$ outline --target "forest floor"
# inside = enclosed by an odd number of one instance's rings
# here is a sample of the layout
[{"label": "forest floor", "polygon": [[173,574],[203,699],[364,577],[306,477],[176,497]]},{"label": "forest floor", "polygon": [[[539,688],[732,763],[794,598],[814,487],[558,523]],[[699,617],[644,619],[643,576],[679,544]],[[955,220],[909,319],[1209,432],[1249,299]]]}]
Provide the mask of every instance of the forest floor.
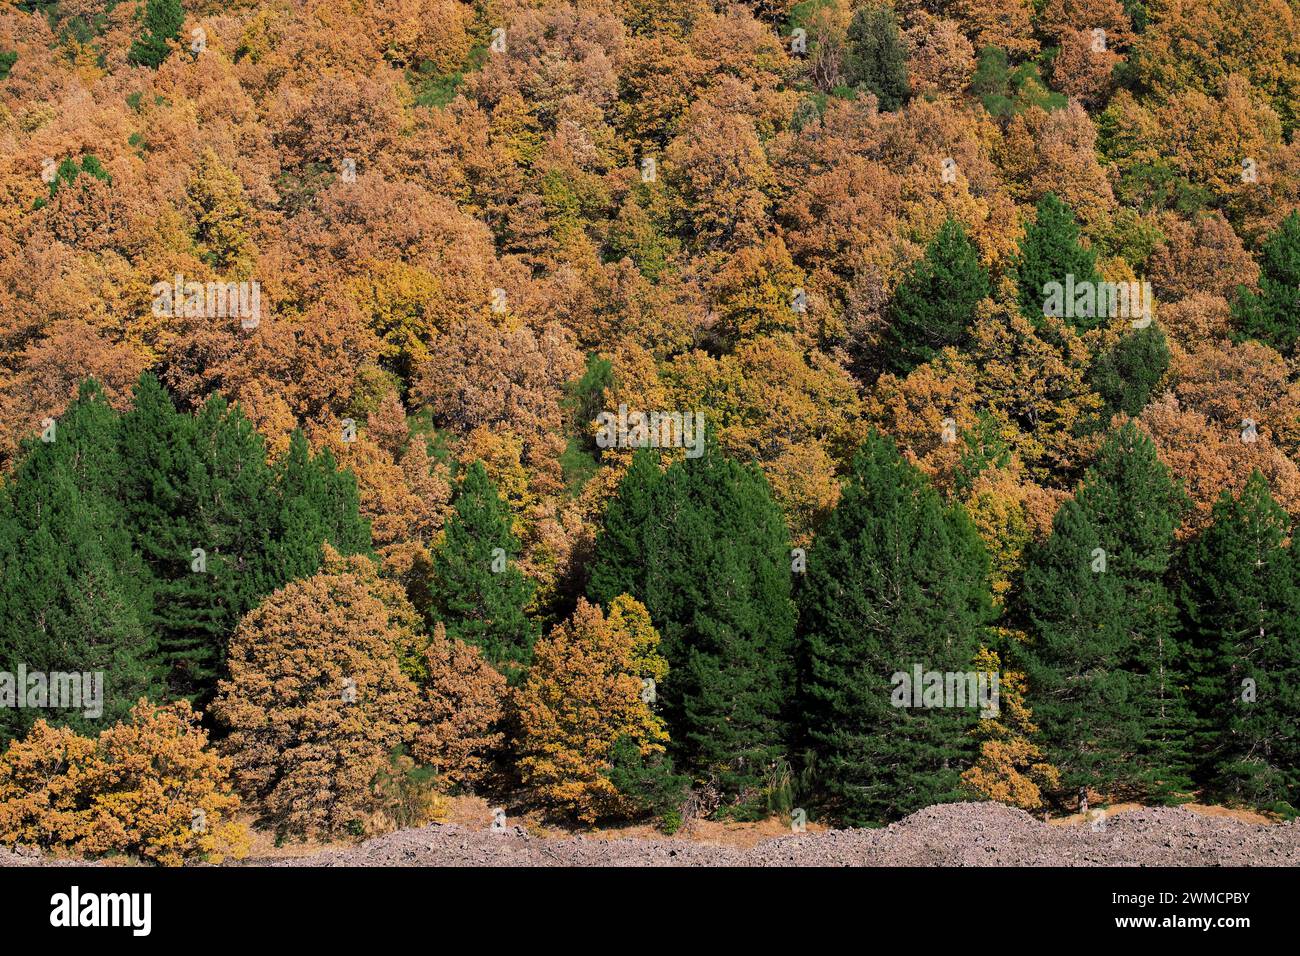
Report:
[{"label": "forest floor", "polygon": [[[836,830],[809,825],[807,833],[794,834],[778,819],[749,825],[698,822],[670,837],[644,826],[580,833],[547,828],[528,818],[509,819],[504,832],[490,829],[491,810],[486,803],[466,798],[454,802],[447,822],[393,832],[355,844],[276,846],[259,835],[248,857],[234,865],[289,866],[802,866],[1300,866],[1300,823],[1271,823],[1259,814],[1193,804],[1177,807],[1116,806],[1086,820],[1077,815],[1046,822],[1025,812],[994,803],[958,803],[925,808],[885,828]],[[0,852],[0,865],[46,865],[63,862],[30,853]]]}]

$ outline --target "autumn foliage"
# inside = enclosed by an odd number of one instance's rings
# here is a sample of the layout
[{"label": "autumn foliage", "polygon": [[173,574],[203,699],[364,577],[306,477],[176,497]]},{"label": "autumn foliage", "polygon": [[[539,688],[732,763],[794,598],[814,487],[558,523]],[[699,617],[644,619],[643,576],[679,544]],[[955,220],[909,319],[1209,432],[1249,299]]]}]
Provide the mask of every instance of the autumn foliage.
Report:
[{"label": "autumn foliage", "polygon": [[208,745],[208,733],[199,727],[199,715],[180,703],[160,707],[141,700],[127,720],[106,729],[94,740],[39,720],[26,737],[13,743],[0,759],[0,841],[94,857],[129,853],[166,866],[198,861],[219,863],[227,856],[243,856],[249,841],[244,827],[233,820],[241,805],[231,786],[229,761],[216,755]]},{"label": "autumn foliage", "polygon": [[408,622],[384,602],[373,564],[365,557],[334,561],[319,573],[280,589],[242,621],[230,644],[230,678],[223,682],[213,712],[229,733],[223,743],[237,788],[254,800],[269,822],[286,833],[326,836],[365,828],[368,815],[376,810],[372,784],[391,751],[412,735],[419,694],[400,666],[403,652],[413,641]]},{"label": "autumn foliage", "polygon": [[1027,682],[1023,673],[1003,669],[997,653],[982,648],[975,661],[976,670],[1000,675],[999,714],[980,721],[975,733],[981,738],[979,759],[963,774],[963,782],[983,797],[1030,810],[1041,808],[1046,802],[1046,795],[1060,787],[1060,772],[1049,763],[1041,748],[1032,741],[1037,730],[1025,700]]},{"label": "autumn foliage", "polygon": [[477,648],[449,638],[439,623],[423,652],[420,679],[421,702],[418,713],[419,726],[413,739],[412,753],[420,762],[435,769],[446,781],[458,784],[470,784],[480,781],[489,770],[489,757],[501,747],[505,736],[500,726],[505,711],[506,679],[485,660]]},{"label": "autumn foliage", "polygon": [[667,736],[664,726],[643,697],[643,679],[655,672],[664,673],[663,661],[655,653],[659,638],[632,599],[623,599],[617,615],[606,616],[599,607],[580,599],[572,618],[556,627],[537,644],[534,666],[518,696],[520,772],[524,782],[546,804],[589,824],[606,817],[628,815],[633,795],[620,793],[609,779],[612,747],[622,738],[632,739],[643,757],[662,752]]},{"label": "autumn foliage", "polygon": [[[1231,799],[1290,814],[1300,805],[1300,771],[1275,731],[1300,720],[1293,694],[1264,695],[1245,720],[1221,674],[1245,667],[1229,636],[1259,601],[1217,593],[1215,579],[1258,521],[1271,529],[1268,625],[1257,649],[1280,670],[1298,651],[1289,540],[1300,502],[1300,26],[1287,0],[820,0],[814,3],[683,0],[250,0],[237,4],[63,0],[0,7],[0,670],[107,672],[101,717],[66,708],[0,707],[0,841],[176,862],[226,853],[227,775],[247,817],[285,837],[334,838],[438,816],[453,792],[488,795],[579,821],[786,813],[796,800],[831,819],[879,821],[956,794],[1059,809],[1084,787],[1143,800]],[[1002,715],[900,714],[877,695],[892,670],[942,654],[948,666],[1001,671]],[[212,825],[192,832],[143,766],[116,783],[107,767],[168,748],[186,751],[181,772]],[[607,441],[600,415],[697,415],[700,445]],[[1136,308],[1090,307],[1118,288],[1139,290]],[[1049,307],[1054,284],[1084,297]],[[1136,686],[1159,706],[1119,698]]]}]

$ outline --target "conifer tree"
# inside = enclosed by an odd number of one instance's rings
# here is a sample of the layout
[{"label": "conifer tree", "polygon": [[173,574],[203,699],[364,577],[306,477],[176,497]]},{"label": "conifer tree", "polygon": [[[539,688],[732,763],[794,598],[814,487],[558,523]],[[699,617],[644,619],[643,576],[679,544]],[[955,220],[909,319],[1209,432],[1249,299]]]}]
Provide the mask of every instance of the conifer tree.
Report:
[{"label": "conifer tree", "polygon": [[21,735],[37,717],[84,731],[123,718],[141,695],[151,691],[150,665],[154,647],[148,620],[151,598],[148,573],[132,548],[123,511],[112,493],[121,482],[122,469],[117,450],[117,419],[97,384],[87,381],[66,413],[44,434],[52,440],[28,440],[22,460],[0,498],[0,570],[3,599],[0,623],[0,671],[54,672],[103,673],[103,714],[85,715],[92,705],[72,709],[0,708],[0,738]]},{"label": "conifer tree", "polygon": [[989,277],[980,263],[977,251],[960,222],[949,217],[926,249],[924,257],[913,265],[895,292],[889,315],[890,326],[886,341],[888,367],[904,376],[918,365],[928,362],[941,348],[962,344],[979,302],[990,292]]},{"label": "conifer tree", "polygon": [[657,693],[680,765],[700,779],[714,780],[727,795],[759,792],[786,750],[794,620],[791,592],[788,531],[761,472],[724,457],[711,439],[700,458],[678,460],[659,476],[651,452],[642,451],[620,487],[618,507],[611,505],[606,527],[597,538],[589,596],[608,605],[624,590],[645,605],[663,640],[661,647],[670,669]]},{"label": "conifer tree", "polygon": [[990,115],[1004,120],[1034,107],[1050,112],[1068,106],[1068,97],[1048,88],[1043,81],[1037,65],[1028,61],[1012,69],[1005,51],[995,46],[986,46],[979,51],[976,69],[971,79],[970,90],[981,102]]},{"label": "conifer tree", "polygon": [[479,647],[487,659],[504,670],[515,681],[522,676],[521,666],[528,664],[537,630],[524,611],[532,596],[533,586],[514,563],[520,552],[520,543],[513,531],[509,506],[498,496],[481,461],[472,462],[460,482],[451,515],[446,524],[443,540],[433,554],[430,586],[431,604],[428,614],[431,623],[443,622],[448,637]]},{"label": "conifer tree", "polygon": [[1244,338],[1260,340],[1286,355],[1292,350],[1300,334],[1300,211],[1293,210],[1264,243],[1258,294],[1241,287],[1233,308],[1240,335]]},{"label": "conifer tree", "polygon": [[269,564],[268,548],[276,514],[275,487],[263,440],[239,411],[216,394],[193,417],[177,412],[162,385],[147,373],[136,387],[133,409],[122,417],[121,446],[125,467],[122,495],[136,547],[152,571],[155,583],[154,621],[160,644],[159,675],[176,695],[204,699],[223,670],[226,645],[240,618],[281,582],[278,569]]},{"label": "conifer tree", "polygon": [[1110,349],[1099,358],[1090,375],[1091,382],[1098,393],[1113,412],[1122,412],[1132,417],[1139,415],[1168,369],[1171,357],[1164,333],[1154,324],[1127,333]]},{"label": "conifer tree", "polygon": [[1198,720],[1196,740],[1202,778],[1210,791],[1233,800],[1271,808],[1279,804],[1300,805],[1300,747],[1295,730],[1300,724],[1300,582],[1295,545],[1283,546],[1290,532],[1290,519],[1270,495],[1266,479],[1255,470],[1236,499],[1226,490],[1214,506],[1212,523],[1187,549],[1181,594],[1193,659],[1192,695]]},{"label": "conifer tree", "polygon": [[[1013,267],[1019,292],[1019,304],[1023,316],[1038,324],[1048,299],[1047,284],[1055,282],[1066,288],[1068,276],[1072,276],[1075,287],[1083,283],[1096,283],[1101,280],[1095,266],[1096,252],[1080,245],[1080,231],[1073,212],[1054,193],[1046,193],[1036,205],[1037,215],[1035,221],[1028,225],[1020,243]],[[1100,325],[1094,300],[1093,315],[1068,315],[1065,308],[1061,312],[1076,329],[1085,330]],[[1077,312],[1072,303],[1065,302],[1069,312]]]},{"label": "conifer tree", "polygon": [[816,778],[835,814],[854,824],[892,819],[931,804],[960,798],[960,773],[976,754],[971,729],[978,718],[978,708],[896,706],[894,674],[913,676],[917,664],[925,672],[971,672],[993,608],[986,555],[973,525],[958,505],[948,509],[921,473],[903,460],[890,440],[873,431],[858,453],[841,498],[809,553],[806,578],[800,589],[800,705],[803,735],[815,759]]},{"label": "conifer tree", "polygon": [[184,19],[184,11],[180,0],[148,0],[143,19],[143,32],[132,44],[128,54],[129,63],[156,69],[166,60],[170,52],[169,42],[180,37]]},{"label": "conifer tree", "polygon": [[876,95],[881,110],[891,112],[900,108],[909,95],[906,60],[893,9],[889,5],[863,6],[855,13],[848,30],[848,46],[845,65],[851,83],[860,84]]},{"label": "conifer tree", "polygon": [[322,543],[327,542],[344,555],[368,552],[370,547],[369,524],[359,513],[359,499],[355,478],[350,471],[340,469],[328,447],[312,456],[305,437],[300,430],[295,430],[288,449],[275,468],[276,484],[279,497],[276,541],[271,550],[271,563],[276,585],[311,575],[320,567]]},{"label": "conifer tree", "polygon": [[1183,690],[1188,662],[1175,628],[1174,602],[1166,582],[1175,534],[1187,500],[1146,437],[1131,421],[1108,437],[1074,497],[1064,503],[1056,514],[1050,539],[1027,553],[1022,597],[1035,637],[1027,661],[1034,713],[1050,756],[1068,788],[1089,787],[1104,793],[1123,791],[1156,798],[1171,798],[1188,789],[1190,715]]},{"label": "conifer tree", "polygon": [[618,487],[617,493],[608,504],[598,542],[597,553],[589,572],[588,593],[599,603],[606,605],[620,594],[642,594],[645,582],[636,580],[645,570],[647,558],[645,537],[655,525],[655,502],[662,475],[657,456],[651,450],[643,449],[636,452]]}]

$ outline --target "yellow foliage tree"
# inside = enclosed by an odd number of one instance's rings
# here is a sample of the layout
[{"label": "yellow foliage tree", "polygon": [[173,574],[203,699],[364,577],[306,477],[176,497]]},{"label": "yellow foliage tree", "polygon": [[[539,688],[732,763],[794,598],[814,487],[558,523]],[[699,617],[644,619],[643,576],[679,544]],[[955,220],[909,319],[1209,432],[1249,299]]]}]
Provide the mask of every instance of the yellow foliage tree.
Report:
[{"label": "yellow foliage tree", "polygon": [[413,369],[427,360],[431,344],[440,331],[444,318],[439,311],[443,293],[442,283],[425,269],[401,262],[371,263],[364,273],[353,280],[350,287],[352,296],[371,328],[382,342],[384,360],[404,378],[409,378]]},{"label": "yellow foliage tree", "polygon": [[236,174],[223,164],[212,150],[204,151],[187,188],[187,205],[195,223],[196,250],[203,261],[224,277],[245,278],[250,275],[258,252],[251,236],[255,227],[255,212],[245,196],[242,184]]},{"label": "yellow foliage tree", "polygon": [[999,673],[999,716],[981,719],[974,732],[982,738],[980,756],[975,764],[962,774],[963,783],[986,798],[1026,809],[1034,809],[1044,805],[1044,793],[1060,786],[1059,771],[1047,761],[1043,752],[1031,739],[1038,729],[1032,722],[1032,715],[1025,703],[1026,679],[1022,672],[1002,671],[999,656],[991,650],[982,649],[976,658],[974,669],[982,673]]},{"label": "yellow foliage tree", "polygon": [[637,678],[662,681],[668,672],[668,661],[658,653],[660,637],[652,622],[648,611],[643,604],[627,594],[621,594],[610,603],[606,622],[615,633],[626,633],[630,636],[632,673]]},{"label": "yellow foliage tree", "polygon": [[229,783],[229,763],[207,747],[208,735],[199,725],[200,716],[181,701],[161,707],[141,698],[127,720],[109,727],[93,740],[39,720],[24,739],[13,742],[0,761],[0,843],[31,845],[89,856],[126,852],[169,867],[192,861],[219,863],[228,855],[243,856],[249,845],[246,830],[231,819],[241,806]]},{"label": "yellow foliage tree", "polygon": [[608,779],[611,747],[622,738],[632,738],[644,757],[663,752],[668,736],[663,724],[643,699],[642,670],[661,673],[667,668],[657,654],[658,635],[648,625],[648,612],[634,600],[623,595],[613,603],[608,620],[599,607],[580,599],[573,616],[536,644],[533,668],[518,696],[520,770],[523,781],[543,803],[587,823],[634,812],[629,801]]}]

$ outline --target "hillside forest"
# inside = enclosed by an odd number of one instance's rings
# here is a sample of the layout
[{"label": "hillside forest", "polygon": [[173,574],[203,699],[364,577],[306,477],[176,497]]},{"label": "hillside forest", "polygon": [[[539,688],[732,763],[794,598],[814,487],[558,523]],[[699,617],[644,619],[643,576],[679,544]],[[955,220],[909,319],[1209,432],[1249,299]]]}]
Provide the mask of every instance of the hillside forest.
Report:
[{"label": "hillside forest", "polygon": [[[1300,801],[1300,272],[1300,16],[1287,0],[401,0],[2,0],[0,36],[0,842],[90,857],[125,854],[165,865],[241,856],[257,831],[281,841],[349,839],[441,819],[460,794],[572,828],[794,818],[871,827],[948,800],[991,800],[1054,815],[1101,803],[1216,803],[1291,818]],[[993,707],[952,701],[954,685],[997,689]]]}]

